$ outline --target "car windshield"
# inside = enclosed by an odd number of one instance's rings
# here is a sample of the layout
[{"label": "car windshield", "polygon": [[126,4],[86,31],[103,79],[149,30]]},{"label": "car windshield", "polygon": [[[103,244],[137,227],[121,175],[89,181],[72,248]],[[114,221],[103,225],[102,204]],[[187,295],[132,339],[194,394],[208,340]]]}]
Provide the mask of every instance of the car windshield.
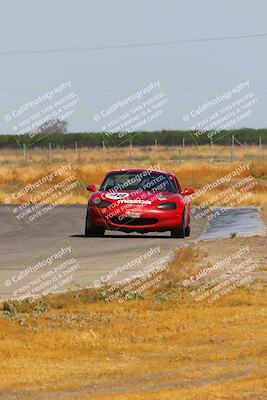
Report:
[{"label": "car windshield", "polygon": [[135,171],[116,172],[109,174],[104,181],[99,190],[111,190],[115,191],[126,190],[131,190],[154,191],[152,192],[159,191],[177,193],[177,189],[175,184],[173,180],[169,175],[162,173],[157,173],[146,170],[142,171],[133,172]]}]

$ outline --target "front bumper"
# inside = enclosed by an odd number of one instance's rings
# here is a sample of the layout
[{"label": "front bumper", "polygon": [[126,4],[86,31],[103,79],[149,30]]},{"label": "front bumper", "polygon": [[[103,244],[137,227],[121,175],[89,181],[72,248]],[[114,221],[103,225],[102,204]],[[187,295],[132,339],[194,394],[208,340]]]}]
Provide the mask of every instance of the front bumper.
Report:
[{"label": "front bumper", "polygon": [[88,217],[90,220],[91,225],[103,227],[108,230],[117,230],[125,232],[140,232],[167,231],[178,226],[182,223],[183,209],[182,207],[175,210],[143,210],[140,214],[140,218],[132,218],[124,214],[119,214],[110,216],[102,209],[94,207],[88,207]]}]

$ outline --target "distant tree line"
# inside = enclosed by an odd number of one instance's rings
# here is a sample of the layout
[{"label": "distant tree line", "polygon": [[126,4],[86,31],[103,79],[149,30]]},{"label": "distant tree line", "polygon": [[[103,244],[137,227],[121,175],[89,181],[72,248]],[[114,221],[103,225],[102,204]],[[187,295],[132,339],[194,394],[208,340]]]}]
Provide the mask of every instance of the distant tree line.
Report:
[{"label": "distant tree line", "polygon": [[154,146],[155,144],[167,146],[179,146],[183,144],[188,145],[195,145],[210,144],[212,139],[213,144],[227,145],[231,143],[232,137],[234,134],[235,140],[244,145],[259,144],[260,139],[262,144],[267,144],[267,129],[257,129],[241,128],[243,129],[228,131],[222,131],[218,133],[211,138],[209,132],[205,132],[198,136],[193,131],[183,131],[167,130],[148,132],[147,131],[117,134],[106,135],[105,133],[95,132],[67,133],[63,134],[58,131],[52,133],[40,134],[32,138],[28,135],[14,136],[16,135],[0,135],[0,148],[13,148],[24,145],[35,147],[46,147],[50,142],[53,147],[69,148],[73,148],[76,142],[81,147],[93,147],[102,146],[104,141],[105,146],[128,146],[132,142],[132,146]]}]

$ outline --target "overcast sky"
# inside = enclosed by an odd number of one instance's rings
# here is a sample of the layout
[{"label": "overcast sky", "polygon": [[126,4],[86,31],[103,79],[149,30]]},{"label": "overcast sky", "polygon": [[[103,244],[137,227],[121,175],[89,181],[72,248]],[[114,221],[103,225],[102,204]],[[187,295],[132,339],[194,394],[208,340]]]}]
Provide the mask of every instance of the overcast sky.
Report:
[{"label": "overcast sky", "polygon": [[201,0],[188,1],[172,0],[99,0],[95,1],[85,0],[10,0],[1,2],[0,47],[0,74],[1,78],[0,117],[0,133],[9,133],[4,117],[7,113],[65,81],[71,81],[73,91],[79,96],[80,100],[69,120],[69,131],[96,131],[102,126],[92,118],[95,114],[143,88],[151,82],[160,81],[160,88],[169,99],[162,115],[146,125],[145,129],[188,129],[191,125],[181,117],[208,100],[212,99],[237,86],[239,82],[249,81],[249,90],[258,98],[250,117],[235,126],[267,127],[266,109],[267,88],[267,37],[194,43],[172,44],[162,46],[140,47],[52,53],[24,54],[10,54],[17,51],[78,48],[85,47],[126,45],[203,38],[267,33],[266,21],[267,9],[267,0]]}]

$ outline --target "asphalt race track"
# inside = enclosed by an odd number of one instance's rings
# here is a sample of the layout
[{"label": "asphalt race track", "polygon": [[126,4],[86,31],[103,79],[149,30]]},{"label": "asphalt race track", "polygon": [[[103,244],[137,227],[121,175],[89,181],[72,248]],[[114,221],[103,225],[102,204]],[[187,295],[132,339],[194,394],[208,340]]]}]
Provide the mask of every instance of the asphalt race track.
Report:
[{"label": "asphalt race track", "polygon": [[[104,238],[89,238],[84,236],[84,225],[86,210],[86,206],[80,205],[58,206],[46,214],[46,218],[42,220],[36,219],[32,224],[22,231],[14,216],[14,206],[0,205],[0,250],[1,254],[0,277],[0,299],[18,297],[30,289],[25,286],[37,287],[40,283],[40,275],[48,281],[49,275],[43,276],[53,268],[59,273],[61,264],[71,258],[75,258],[76,268],[71,272],[72,280],[65,282],[61,289],[77,288],[93,286],[97,287],[104,282],[109,283],[126,278],[140,269],[159,261],[164,265],[172,256],[174,250],[189,243],[202,239],[220,238],[220,232],[225,231],[225,226],[229,225],[229,218],[235,225],[232,231],[239,233],[239,229],[244,230],[240,233],[247,235],[244,229],[244,216],[254,218],[259,223],[253,226],[256,234],[262,227],[258,209],[254,207],[243,208],[243,213],[240,209],[232,210],[228,217],[224,215],[215,219],[206,230],[207,218],[196,218],[194,211],[191,223],[191,237],[183,239],[172,239],[169,232],[152,234],[129,234],[107,231]],[[52,264],[48,263],[51,255],[62,254],[58,259],[54,258]],[[249,223],[250,230],[247,234],[251,236],[254,232]],[[68,249],[67,253],[62,256],[63,249]],[[37,264],[38,269],[32,270]],[[115,269],[121,267],[120,271]]]}]

